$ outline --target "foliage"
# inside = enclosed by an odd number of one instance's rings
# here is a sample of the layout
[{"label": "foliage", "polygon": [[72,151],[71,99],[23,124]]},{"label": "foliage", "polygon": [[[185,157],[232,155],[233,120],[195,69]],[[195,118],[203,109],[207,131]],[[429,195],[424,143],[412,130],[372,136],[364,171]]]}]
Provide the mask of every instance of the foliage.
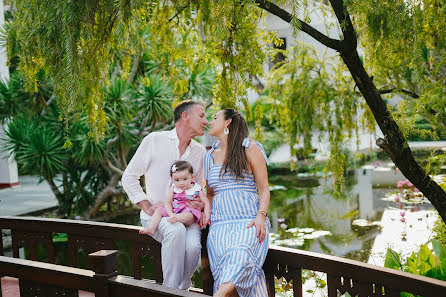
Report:
[{"label": "foliage", "polygon": [[[70,114],[68,120],[70,124],[68,128],[60,118],[60,108],[53,99],[55,95],[51,80],[42,72],[42,78],[38,93],[30,93],[25,90],[23,77],[17,72],[12,72],[10,82],[0,85],[0,106],[5,107],[0,110],[0,116],[7,125],[6,149],[14,155],[22,174],[36,175],[47,181],[59,202],[59,215],[63,215],[73,217],[77,214],[85,215],[86,211],[95,205],[95,216],[101,207],[114,201],[117,209],[125,206],[126,196],[118,183],[129,158],[128,154],[134,150],[145,135],[156,129],[168,129],[173,116],[171,107],[175,96],[173,83],[165,80],[156,67],[157,62],[150,60],[153,56],[141,54],[141,65],[136,72],[132,84],[122,79],[123,74],[115,70],[120,68],[120,59],[115,63],[110,75],[108,86],[101,88],[101,95],[104,99],[101,108],[107,113],[108,119],[105,129],[104,140],[100,141],[88,136],[90,130],[87,117],[80,114]],[[188,85],[194,86],[186,92],[184,98],[193,97],[204,101],[210,96],[215,77],[209,65],[195,65],[192,69],[180,68]],[[70,135],[70,146],[64,146],[66,132]]]},{"label": "foliage", "polygon": [[[159,75],[163,82],[171,82],[174,96],[171,101],[178,101],[198,91],[192,82],[195,65],[210,65],[215,71],[215,84],[212,88],[214,108],[231,107],[244,108],[247,119],[254,120],[258,128],[262,120],[263,105],[252,112],[247,105],[247,90],[254,87],[255,78],[263,78],[262,64],[273,54],[270,44],[280,45],[281,41],[272,33],[257,27],[265,13],[257,6],[273,6],[267,1],[196,0],[152,1],[123,0],[109,1],[20,1],[14,1],[17,11],[11,20],[6,38],[10,60],[20,56],[18,67],[28,91],[37,91],[39,84],[38,75],[42,72],[54,80],[55,95],[65,122],[65,131],[69,132],[70,119],[85,118],[75,112],[85,113],[90,137],[97,141],[104,138],[120,155],[120,167],[125,168],[124,156],[131,148],[107,136],[110,126],[119,135],[129,135],[124,129],[139,131],[135,125],[108,125],[106,117],[103,88],[108,86],[116,76],[130,84],[151,85],[149,75]],[[407,137],[414,121],[406,117],[405,110],[427,119],[435,130],[442,129],[445,113],[444,76],[445,5],[434,0],[419,2],[400,0],[382,1],[332,0],[330,8],[325,1],[315,1],[311,8],[307,1],[295,1],[287,7],[292,8],[289,21],[295,31],[304,30],[297,16],[303,15],[305,21],[310,23],[310,10],[318,11],[320,17],[333,16],[334,11],[345,6],[352,15],[355,27],[359,25],[359,33],[367,56],[361,60],[373,74],[374,81],[366,74],[361,82],[355,75],[357,85],[367,84],[375,91],[374,83],[399,91],[407,88],[410,94],[416,92],[420,98],[403,105],[411,107],[395,110],[393,115],[403,127]],[[342,189],[346,159],[342,144],[361,128],[372,131],[375,126],[371,112],[359,98],[352,78],[346,76],[347,68],[334,63],[318,61],[316,53],[298,46],[291,55],[288,62],[274,70],[267,89],[272,109],[293,153],[297,151],[295,144],[300,144],[308,154],[314,129],[326,132],[331,145],[331,158],[327,168],[334,173],[334,189]],[[334,41],[344,62],[347,51],[357,54],[355,37],[344,36]],[[328,33],[336,25],[344,34],[356,36],[355,28],[346,32],[349,19],[334,21],[332,17],[325,25]],[[397,140],[397,148],[392,153],[402,154],[405,143],[396,125],[397,134],[383,131],[390,140]],[[377,116],[377,110],[387,113],[380,96],[371,97],[377,104],[369,104]],[[156,123],[147,130],[160,128],[164,123],[157,118]],[[147,122],[136,114],[132,120],[140,119],[142,124]],[[326,42],[309,33],[316,40],[328,46]],[[262,137],[260,129],[256,129],[256,137]],[[394,124],[391,115],[384,120]],[[288,1],[275,1],[284,6]],[[362,65],[357,63],[354,67],[362,69]]]},{"label": "foliage", "polygon": [[52,82],[44,77],[43,72],[39,72],[38,76],[40,83],[37,92],[29,93],[24,90],[24,81],[22,76],[18,72],[13,72],[10,77],[9,82],[0,81],[0,123],[5,123],[10,118],[22,114],[29,114],[29,112],[34,112],[39,111],[47,105],[46,103],[53,91]]},{"label": "foliage", "polygon": [[[440,241],[432,240],[433,254],[426,244],[422,245],[417,253],[413,252],[410,257],[408,257],[404,260],[402,260],[399,254],[389,248],[387,251],[384,266],[386,267],[404,271],[441,280],[446,280],[446,246],[441,245]],[[405,296],[414,296],[411,294],[405,293]]]},{"label": "foliage", "polygon": [[[104,98],[100,87],[109,84],[108,67],[119,51],[119,63],[124,81],[130,78],[131,68],[139,63],[133,58],[135,54],[150,49],[153,57],[162,57],[157,62],[161,69],[163,78],[172,80],[175,94],[179,100],[190,89],[198,93],[207,90],[198,90],[194,84],[194,79],[188,80],[184,79],[182,69],[198,64],[219,63],[220,67],[216,75],[217,84],[213,90],[217,107],[234,107],[238,98],[246,106],[246,89],[253,85],[249,77],[263,74],[262,63],[267,57],[268,47],[265,41],[272,36],[265,34],[264,38],[258,38],[257,29],[257,21],[261,15],[261,10],[253,9],[255,4],[250,1],[141,1],[132,0],[122,1],[13,1],[17,12],[8,25],[9,29],[6,39],[9,57],[20,56],[19,71],[23,74],[27,91],[35,92],[40,84],[37,75],[41,69],[54,80],[55,92],[67,126],[70,113],[82,111],[87,114],[91,137],[98,139],[104,137],[106,126],[106,113],[102,107]],[[247,117],[251,111],[247,108]]]},{"label": "foliage", "polygon": [[446,224],[442,221],[439,215],[435,223],[433,230],[435,233],[435,239],[439,240],[442,245],[446,246]]},{"label": "foliage", "polygon": [[[106,178],[101,167],[89,168],[87,163],[82,162],[82,158],[88,158],[91,154],[83,148],[92,140],[87,138],[83,141],[76,141],[71,150],[64,148],[64,124],[58,120],[58,108],[52,104],[44,115],[33,114],[27,117],[26,113],[18,115],[11,120],[6,131],[6,149],[12,152],[19,166],[21,174],[28,174],[38,176],[47,181],[59,202],[59,214],[70,215],[72,211],[82,212],[91,204],[94,197],[101,188],[98,184],[99,180]],[[78,128],[82,124],[76,124],[72,129]],[[85,133],[86,128],[77,130]],[[93,146],[100,146],[94,142]]]},{"label": "foliage", "polygon": [[359,1],[349,0],[347,4],[356,17],[362,41],[361,45],[366,50],[365,63],[370,72],[374,74],[374,81],[382,91],[391,91],[390,96],[396,93],[404,100],[395,107],[395,115],[399,125],[410,140],[434,140],[443,139],[446,134],[446,70],[446,3],[437,0],[415,1],[396,0],[388,1],[381,1],[379,6],[374,0]]},{"label": "foliage", "polygon": [[[435,223],[433,230],[435,234],[435,239],[440,241],[440,243],[444,246],[446,246],[446,223],[442,220],[440,216],[439,215]],[[440,183],[443,189],[446,189],[446,177],[444,177],[442,183]]]},{"label": "foliage", "polygon": [[[272,122],[276,122],[289,143],[292,155],[298,155],[309,156],[312,151],[312,141],[313,133],[318,132],[319,140],[326,134],[331,145],[331,158],[327,164],[326,172],[330,171],[334,173],[333,183],[336,190],[343,190],[344,181],[344,173],[348,157],[343,147],[343,143],[353,138],[353,132],[358,132],[358,126],[356,122],[358,118],[357,112],[362,108],[367,114],[368,111],[358,95],[351,91],[354,87],[353,80],[342,74],[346,70],[337,63],[329,63],[334,61],[328,57],[319,60],[317,52],[309,46],[300,44],[287,53],[288,60],[275,67],[271,72],[266,87],[267,103],[270,107],[269,116]],[[374,125],[370,115],[361,118],[362,126],[374,132]],[[334,71],[337,80],[329,79]]]}]

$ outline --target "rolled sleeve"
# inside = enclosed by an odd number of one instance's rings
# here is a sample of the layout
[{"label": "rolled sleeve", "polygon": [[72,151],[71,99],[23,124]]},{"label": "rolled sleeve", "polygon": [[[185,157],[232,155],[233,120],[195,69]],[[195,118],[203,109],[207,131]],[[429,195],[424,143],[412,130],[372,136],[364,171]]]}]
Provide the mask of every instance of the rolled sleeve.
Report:
[{"label": "rolled sleeve", "polygon": [[121,179],[122,185],[130,200],[134,204],[144,200],[148,200],[147,196],[143,190],[140,184],[140,177],[144,175],[147,171],[151,161],[152,140],[151,134],[147,135],[138,148],[133,157],[126,168]]}]

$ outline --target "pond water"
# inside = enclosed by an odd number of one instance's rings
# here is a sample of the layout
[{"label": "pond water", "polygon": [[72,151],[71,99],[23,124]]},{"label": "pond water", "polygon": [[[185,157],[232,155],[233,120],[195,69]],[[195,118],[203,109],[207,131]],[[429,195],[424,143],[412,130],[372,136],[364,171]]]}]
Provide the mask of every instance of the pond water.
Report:
[{"label": "pond water", "polygon": [[[376,188],[373,183],[373,168],[355,170],[347,179],[347,191],[338,197],[332,193],[330,180],[326,181],[322,178],[312,180],[320,186],[308,187],[299,187],[295,185],[302,183],[302,178],[295,179],[276,177],[271,178],[271,191],[270,218],[272,222],[271,238],[273,244],[297,248],[321,253],[344,257],[360,261],[383,265],[385,252],[389,246],[404,254],[411,252],[427,241],[432,232],[432,223],[436,217],[431,204],[426,200],[420,200],[421,203],[396,203],[394,197],[388,194],[399,191],[395,188]],[[400,222],[403,212],[405,222]],[[378,237],[380,242],[375,242]]]}]

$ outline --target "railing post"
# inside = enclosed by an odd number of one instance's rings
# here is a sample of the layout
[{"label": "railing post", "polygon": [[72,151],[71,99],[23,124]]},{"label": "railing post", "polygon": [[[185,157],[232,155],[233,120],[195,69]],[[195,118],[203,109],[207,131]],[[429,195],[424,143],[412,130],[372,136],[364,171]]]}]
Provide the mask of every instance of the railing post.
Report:
[{"label": "railing post", "polygon": [[109,297],[108,279],[118,276],[117,267],[117,250],[101,250],[96,252],[95,252],[88,255],[89,268],[95,272],[94,277],[96,280],[95,297]]}]

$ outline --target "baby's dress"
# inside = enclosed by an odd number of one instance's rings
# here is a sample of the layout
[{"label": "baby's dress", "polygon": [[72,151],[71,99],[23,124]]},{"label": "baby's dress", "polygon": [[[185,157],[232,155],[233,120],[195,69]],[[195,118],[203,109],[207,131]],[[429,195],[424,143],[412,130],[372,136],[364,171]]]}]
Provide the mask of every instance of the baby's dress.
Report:
[{"label": "baby's dress", "polygon": [[[177,214],[178,213],[191,212],[195,218],[195,222],[199,223],[201,216],[201,211],[194,208],[189,207],[186,203],[193,200],[198,197],[199,197],[199,193],[201,189],[202,189],[200,185],[196,183],[191,183],[194,185],[190,189],[182,190],[174,186],[173,191],[173,201],[172,203],[173,213]],[[164,207],[159,207],[158,209],[162,214],[164,218],[169,216],[167,212]]]},{"label": "baby's dress", "polygon": [[[220,146],[217,142],[211,150],[206,153],[204,159],[204,171],[208,184],[215,192],[211,207],[211,223],[207,243],[210,266],[214,279],[214,294],[220,285],[229,281],[234,284],[240,297],[267,297],[266,279],[262,268],[268,249],[269,235],[260,243],[256,235],[256,227],[246,228],[255,219],[259,210],[259,197],[257,193],[257,188],[254,176],[251,172],[245,171],[242,178],[237,179],[232,172],[226,172],[223,176],[219,176],[222,165],[214,164],[212,155],[214,150]],[[268,165],[268,161],[260,143],[254,142],[261,150]],[[265,221],[267,234],[269,233],[270,223],[266,217]],[[247,137],[243,143],[243,147],[248,147],[250,141]]]}]

